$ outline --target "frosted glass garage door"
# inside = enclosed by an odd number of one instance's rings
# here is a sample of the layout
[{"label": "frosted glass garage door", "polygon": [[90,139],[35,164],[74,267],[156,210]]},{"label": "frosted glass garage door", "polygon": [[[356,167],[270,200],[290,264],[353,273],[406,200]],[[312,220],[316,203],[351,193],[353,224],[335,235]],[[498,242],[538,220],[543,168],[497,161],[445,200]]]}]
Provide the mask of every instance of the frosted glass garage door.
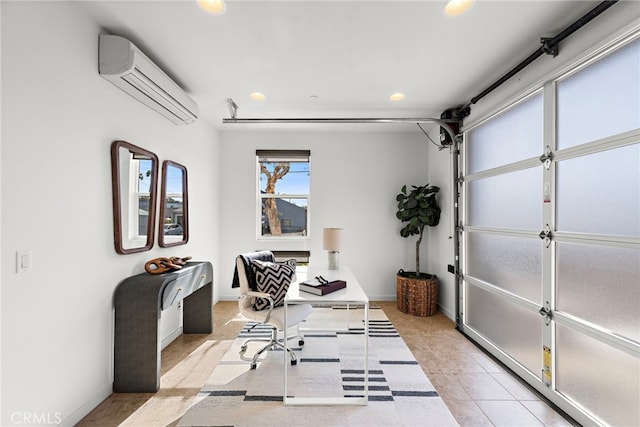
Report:
[{"label": "frosted glass garage door", "polygon": [[464,139],[462,189],[462,271],[459,289],[462,299],[458,313],[462,330],[542,394],[583,425],[640,426],[640,34],[636,34],[595,53],[564,74],[544,83],[539,89],[466,130]]}]

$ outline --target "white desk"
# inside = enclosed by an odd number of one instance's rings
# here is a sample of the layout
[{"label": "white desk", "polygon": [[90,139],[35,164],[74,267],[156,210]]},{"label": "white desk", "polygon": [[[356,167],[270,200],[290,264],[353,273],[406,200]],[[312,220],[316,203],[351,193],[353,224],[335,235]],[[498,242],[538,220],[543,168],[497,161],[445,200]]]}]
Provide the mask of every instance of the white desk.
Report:
[{"label": "white desk", "polygon": [[[299,281],[303,281],[320,275],[329,281],[338,279],[347,281],[346,288],[321,296],[299,291],[298,282],[293,282],[290,286],[284,301],[284,342],[287,347],[287,314],[288,306],[294,304],[341,305],[360,304],[364,305],[364,394],[363,398],[339,397],[288,397],[288,389],[287,372],[289,368],[287,350],[284,351],[284,388],[283,401],[285,405],[368,405],[368,346],[369,326],[368,317],[369,299],[350,270],[344,267],[339,270],[329,270],[325,268],[319,268],[309,267],[306,277],[298,277]],[[347,309],[347,330],[349,327],[349,318]]]}]

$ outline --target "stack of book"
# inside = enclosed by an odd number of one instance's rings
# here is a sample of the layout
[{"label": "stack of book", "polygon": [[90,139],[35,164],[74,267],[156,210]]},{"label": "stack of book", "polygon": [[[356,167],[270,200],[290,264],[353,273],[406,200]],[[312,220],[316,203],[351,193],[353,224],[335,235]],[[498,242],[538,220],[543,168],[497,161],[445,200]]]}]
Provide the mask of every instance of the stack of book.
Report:
[{"label": "stack of book", "polygon": [[300,282],[299,286],[299,290],[317,295],[325,295],[329,293],[334,292],[341,289],[346,288],[346,281],[342,280],[338,280],[328,281],[320,276],[313,279],[301,282]]}]

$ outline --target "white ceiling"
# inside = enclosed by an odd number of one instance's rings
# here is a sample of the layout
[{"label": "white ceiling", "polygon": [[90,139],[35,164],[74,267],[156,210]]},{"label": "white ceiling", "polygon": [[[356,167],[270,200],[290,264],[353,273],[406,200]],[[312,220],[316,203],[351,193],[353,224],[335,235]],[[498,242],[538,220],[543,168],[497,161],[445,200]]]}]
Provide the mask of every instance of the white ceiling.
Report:
[{"label": "white ceiling", "polygon": [[[222,124],[222,119],[230,117],[225,99],[232,98],[239,106],[238,117],[439,117],[445,109],[465,103],[538,48],[540,37],[554,36],[599,3],[595,1],[504,1],[477,0],[471,10],[458,17],[448,17],[443,12],[445,1],[311,1],[227,0],[226,14],[215,16],[202,12],[194,0],[138,1],[90,1],[78,3],[106,32],[128,38],[174,78],[200,105],[201,119],[209,121],[219,128],[230,129],[240,125]],[[389,101],[389,94],[403,91],[407,97],[399,102]],[[253,91],[263,92],[268,98],[259,102],[248,98]]]}]

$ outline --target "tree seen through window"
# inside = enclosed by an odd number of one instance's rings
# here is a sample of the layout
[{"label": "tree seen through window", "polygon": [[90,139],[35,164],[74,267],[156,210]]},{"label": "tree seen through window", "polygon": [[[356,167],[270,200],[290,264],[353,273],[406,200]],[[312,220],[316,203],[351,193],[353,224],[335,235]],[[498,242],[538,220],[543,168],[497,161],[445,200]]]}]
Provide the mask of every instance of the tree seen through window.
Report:
[{"label": "tree seen through window", "polygon": [[261,237],[302,237],[307,235],[308,225],[309,181],[310,176],[309,165],[309,157],[307,152],[283,152],[271,151],[266,154],[257,153],[258,157],[261,215],[260,221]]}]

